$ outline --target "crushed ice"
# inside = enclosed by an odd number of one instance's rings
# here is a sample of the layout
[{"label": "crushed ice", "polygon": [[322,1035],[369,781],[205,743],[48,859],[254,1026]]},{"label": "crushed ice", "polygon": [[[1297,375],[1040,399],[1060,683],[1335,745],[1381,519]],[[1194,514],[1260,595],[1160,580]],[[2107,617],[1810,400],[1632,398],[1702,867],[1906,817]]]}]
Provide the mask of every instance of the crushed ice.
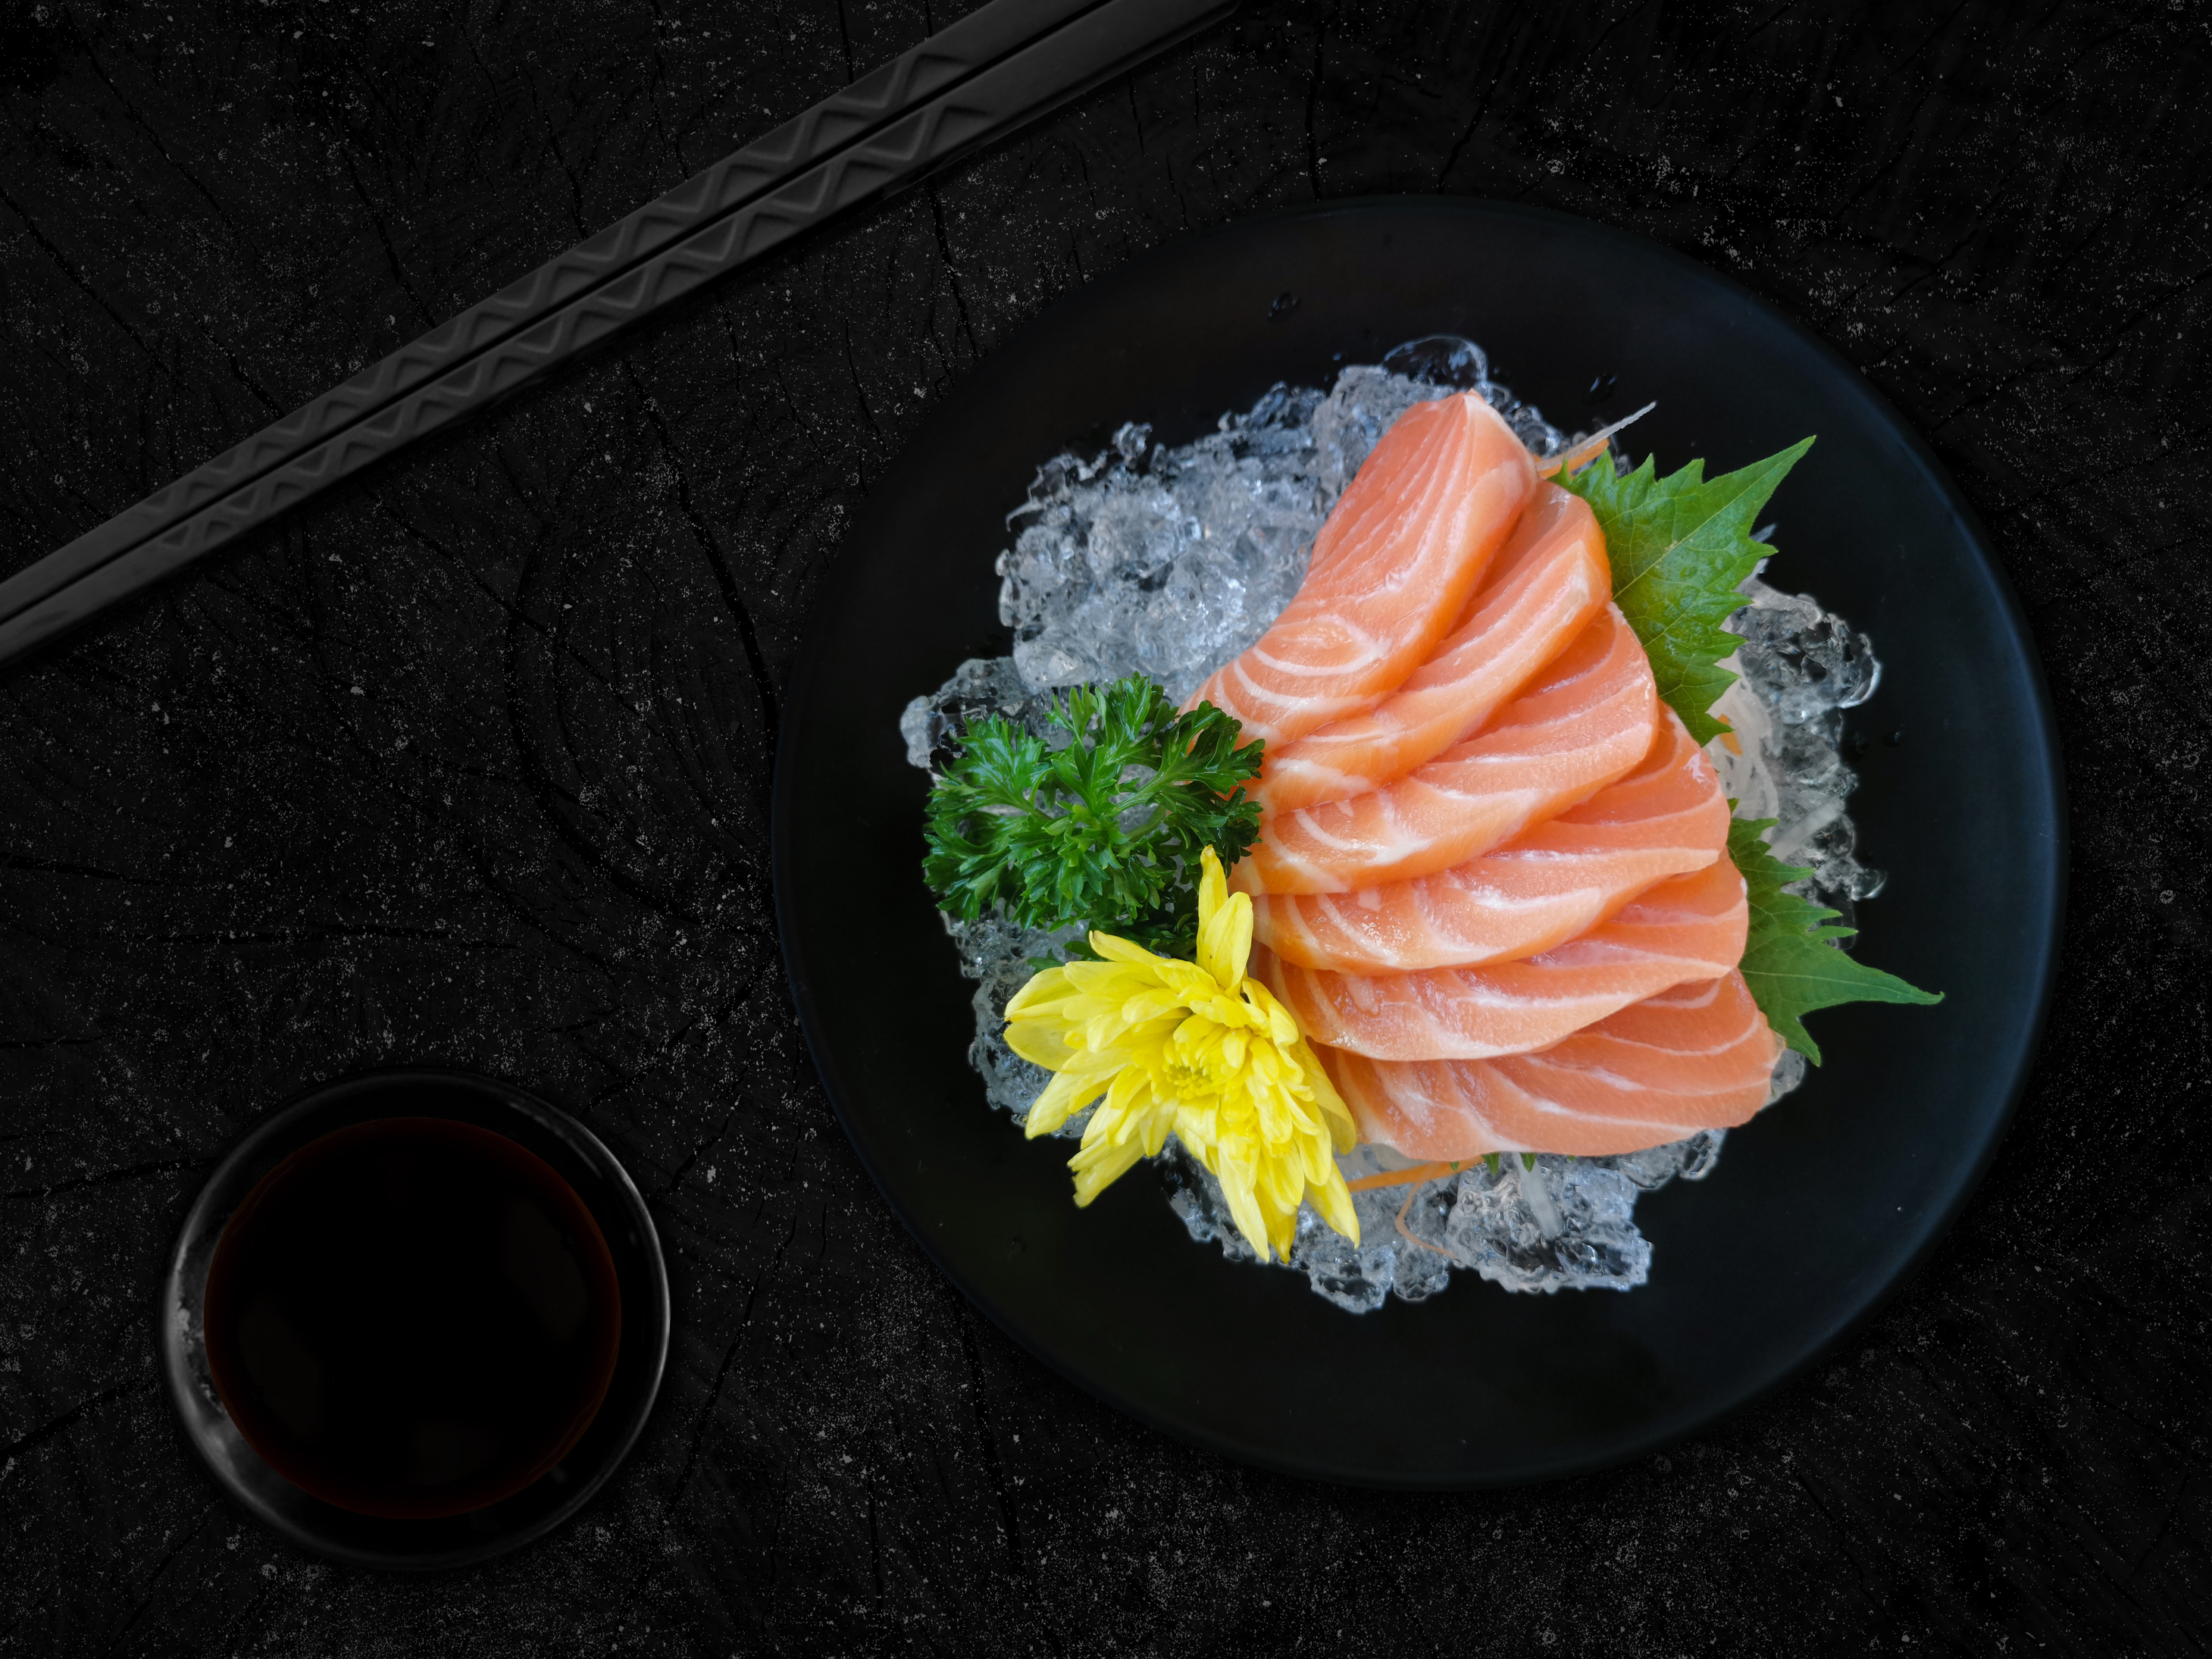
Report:
[{"label": "crushed ice", "polygon": [[[994,712],[1041,732],[1054,689],[1143,672],[1179,703],[1217,666],[1255,641],[1297,592],[1319,525],[1383,430],[1410,405],[1462,389],[1479,389],[1537,454],[1553,454],[1572,441],[1488,378],[1486,358],[1474,343],[1438,336],[1397,348],[1378,365],[1346,367],[1330,392],[1276,386],[1246,413],[1224,415],[1216,432],[1172,449],[1152,442],[1147,426],[1128,424],[1094,458],[1059,455],[1041,467],[1024,504],[1008,516],[1014,544],[1000,556],[1001,620],[1014,632],[1012,657],[966,661],[934,695],[914,698],[899,723],[911,763],[934,770],[969,720]],[[1355,1313],[1437,1294],[1457,1267],[1516,1291],[1633,1287],[1646,1281],[1652,1249],[1632,1220],[1637,1197],[1676,1179],[1699,1181],[1716,1165],[1725,1130],[1632,1154],[1592,1158],[1506,1154],[1438,1180],[1355,1194],[1363,1242],[1355,1247],[1304,1209],[1290,1262],[1323,1297]],[[1778,857],[1814,870],[1802,888],[1844,911],[1879,892],[1884,876],[1859,864],[1844,800],[1857,781],[1842,758],[1843,714],[1874,694],[1881,672],[1867,638],[1808,596],[1782,593],[1754,575],[1743,585],[1747,605],[1729,625],[1745,642],[1727,665],[1743,676],[1715,707],[1739,736],[1741,756],[1716,742],[1711,751],[1741,817],[1778,819],[1770,840]],[[1001,1036],[1006,1000],[1075,930],[1048,935],[992,916],[972,923],[945,917],[964,975],[975,981],[976,1034],[969,1053],[992,1105],[1024,1115],[1048,1075],[1008,1049]],[[1172,1142],[1159,1162],[1174,1208],[1194,1238],[1251,1261],[1214,1178]],[[1339,1161],[1351,1180],[1408,1163],[1386,1148],[1364,1146]],[[1788,1051],[1777,1066],[1770,1104],[1803,1080],[1803,1058]],[[1080,1116],[1060,1133],[1079,1137]]]},{"label": "crushed ice", "polygon": [[1015,542],[999,559],[1001,621],[1013,631],[1013,664],[1028,684],[1040,689],[1148,673],[1178,706],[1216,667],[1251,645],[1288,604],[1303,580],[1311,544],[1329,509],[1382,434],[1409,406],[1463,389],[1478,389],[1534,450],[1549,455],[1565,441],[1537,412],[1490,380],[1484,355],[1469,342],[1435,337],[1397,349],[1379,365],[1346,368],[1331,392],[1276,386],[1247,413],[1222,416],[1216,432],[1176,448],[1153,444],[1149,426],[1128,423],[1097,457],[1058,456],[1041,468],[1024,503],[1007,518]]}]

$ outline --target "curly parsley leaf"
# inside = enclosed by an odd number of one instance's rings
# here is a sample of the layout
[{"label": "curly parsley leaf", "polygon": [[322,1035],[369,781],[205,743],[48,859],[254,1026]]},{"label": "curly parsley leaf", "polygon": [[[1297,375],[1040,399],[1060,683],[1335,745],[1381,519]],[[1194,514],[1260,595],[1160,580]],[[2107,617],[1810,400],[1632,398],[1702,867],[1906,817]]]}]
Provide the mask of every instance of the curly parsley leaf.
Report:
[{"label": "curly parsley leaf", "polygon": [[1746,880],[1750,915],[1748,938],[1739,970],[1768,1023],[1790,1047],[1819,1065],[1820,1052],[1802,1024],[1802,1014],[1844,1003],[1865,1000],[1931,1006],[1944,999],[1861,962],[1833,945],[1856,930],[1832,924],[1838,912],[1785,890],[1785,884],[1806,878],[1811,871],[1779,863],[1761,837],[1776,821],[1734,819],[1730,823],[1729,854]]},{"label": "curly parsley leaf", "polygon": [[1789,470],[1814,441],[1810,436],[1774,456],[1707,482],[1701,459],[1661,479],[1650,458],[1627,476],[1617,476],[1607,459],[1557,482],[1589,503],[1603,532],[1613,578],[1613,598],[1647,650],[1661,695],[1701,744],[1724,729],[1709,710],[1736,676],[1717,665],[1741,642],[1720,625],[1746,603],[1738,586],[1772,550],[1750,539],[1757,516]]},{"label": "curly parsley leaf", "polygon": [[1159,952],[1188,956],[1195,947],[1197,880],[1202,848],[1212,844],[1226,866],[1241,860],[1259,836],[1259,810],[1242,787],[1260,773],[1262,744],[1237,744],[1238,722],[1209,703],[1180,716],[1155,683],[1135,674],[1102,688],[1074,687],[1055,702],[1049,719],[1068,739],[1060,748],[994,715],[973,722],[961,738],[961,752],[933,785],[927,810],[924,877],[947,911],[972,921],[997,903],[1019,925],[1048,931],[1075,922],[1128,938]]}]

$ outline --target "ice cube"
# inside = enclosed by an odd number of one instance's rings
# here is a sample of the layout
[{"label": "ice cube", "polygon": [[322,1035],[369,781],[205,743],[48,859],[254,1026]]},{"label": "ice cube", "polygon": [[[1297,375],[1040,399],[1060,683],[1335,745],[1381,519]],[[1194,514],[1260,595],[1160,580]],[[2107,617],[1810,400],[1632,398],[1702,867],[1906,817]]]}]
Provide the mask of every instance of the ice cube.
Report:
[{"label": "ice cube", "polygon": [[1524,1167],[1518,1155],[1507,1155],[1494,1171],[1481,1163],[1462,1174],[1443,1241],[1455,1260],[1510,1290],[1553,1293],[1562,1289],[1630,1289],[1647,1280],[1651,1248],[1632,1223],[1632,1211],[1638,1188],[1623,1172],[1588,1162],[1540,1157],[1534,1169]]}]

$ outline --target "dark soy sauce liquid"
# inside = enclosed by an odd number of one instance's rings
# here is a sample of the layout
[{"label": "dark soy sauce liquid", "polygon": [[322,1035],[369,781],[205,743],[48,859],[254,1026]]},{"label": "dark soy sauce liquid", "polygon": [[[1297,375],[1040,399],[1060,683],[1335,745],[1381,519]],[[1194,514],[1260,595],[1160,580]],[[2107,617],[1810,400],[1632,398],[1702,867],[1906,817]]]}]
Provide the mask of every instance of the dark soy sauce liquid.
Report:
[{"label": "dark soy sauce liquid", "polygon": [[210,1368],[226,1409],[250,1444],[290,1481],[331,1504],[374,1516],[417,1518],[465,1513],[518,1492],[549,1471],[586,1431],[609,1386],[620,1335],[620,1295],[611,1255],[587,1207],[551,1166],[505,1135],[440,1117],[395,1117],[337,1129],[297,1152],[257,1184],[225,1227],[211,1265],[204,1307]]}]

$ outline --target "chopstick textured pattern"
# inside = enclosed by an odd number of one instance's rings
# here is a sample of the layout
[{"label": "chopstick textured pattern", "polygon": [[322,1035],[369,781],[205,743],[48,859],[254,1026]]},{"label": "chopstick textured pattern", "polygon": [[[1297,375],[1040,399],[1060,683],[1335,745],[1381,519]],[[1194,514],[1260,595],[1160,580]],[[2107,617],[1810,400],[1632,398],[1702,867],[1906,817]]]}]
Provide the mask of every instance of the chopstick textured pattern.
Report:
[{"label": "chopstick textured pattern", "polygon": [[1234,0],[997,0],[574,248],[0,585],[0,663],[146,586],[399,448],[447,426],[834,216],[881,197],[1036,117],[1232,9]]}]

